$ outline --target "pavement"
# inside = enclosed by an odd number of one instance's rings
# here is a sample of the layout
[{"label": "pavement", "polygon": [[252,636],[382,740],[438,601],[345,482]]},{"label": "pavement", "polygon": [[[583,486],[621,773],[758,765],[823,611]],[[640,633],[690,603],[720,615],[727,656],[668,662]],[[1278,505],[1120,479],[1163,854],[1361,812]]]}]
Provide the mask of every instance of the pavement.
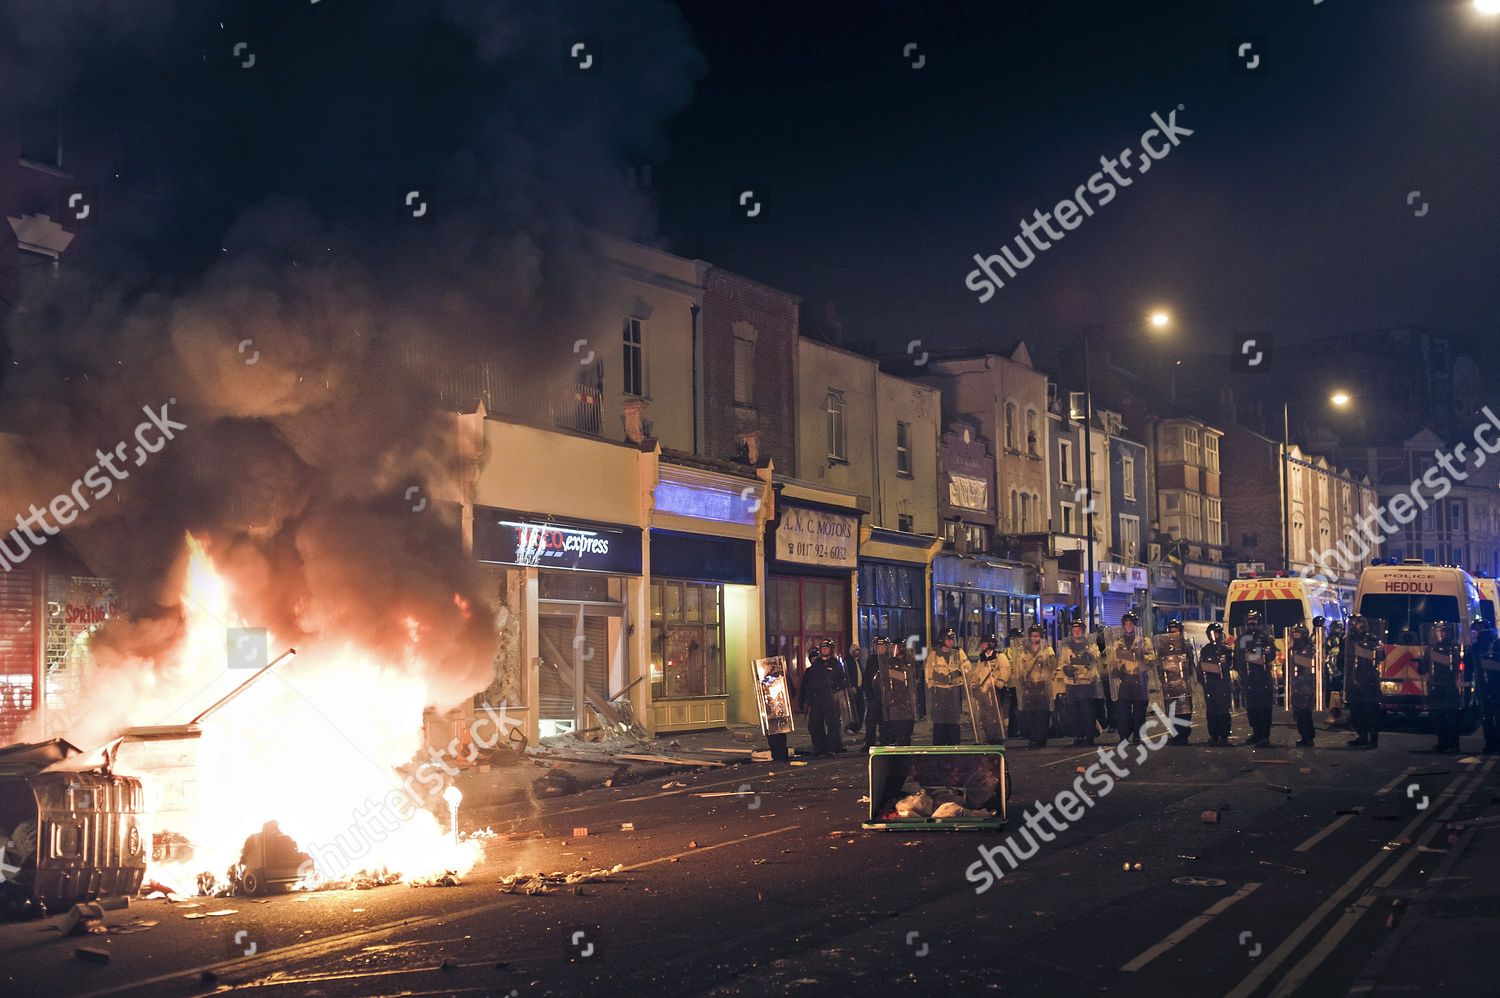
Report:
[{"label": "pavement", "polygon": [[[60,938],[54,920],[0,924],[0,993],[7,995],[190,995],[232,990],[301,995],[571,995],[961,994],[1052,995],[1104,990],[1124,995],[1293,995],[1500,994],[1500,981],[1484,944],[1500,936],[1500,792],[1495,757],[1429,756],[1430,734],[1388,731],[1375,751],[1346,749],[1343,731],[1320,731],[1318,747],[1301,749],[1283,716],[1270,749],[1212,748],[1200,744],[1129,757],[1112,790],[982,894],[969,875],[983,847],[1008,842],[1032,813],[1099,758],[1063,742],[1030,751],[1013,738],[1007,756],[1017,790],[1006,832],[996,833],[863,832],[864,755],[656,774],[632,786],[599,787],[554,800],[465,805],[465,827],[492,827],[485,861],[458,886],[299,893],[263,899],[199,899],[200,909],[146,900],[107,917],[119,929],[141,918],[157,924],[134,932],[80,940]],[[534,896],[502,893],[505,874],[618,866],[611,878]],[[720,731],[679,740],[683,748],[743,745]],[[97,945],[111,955],[105,966],[74,959],[77,945]]]}]

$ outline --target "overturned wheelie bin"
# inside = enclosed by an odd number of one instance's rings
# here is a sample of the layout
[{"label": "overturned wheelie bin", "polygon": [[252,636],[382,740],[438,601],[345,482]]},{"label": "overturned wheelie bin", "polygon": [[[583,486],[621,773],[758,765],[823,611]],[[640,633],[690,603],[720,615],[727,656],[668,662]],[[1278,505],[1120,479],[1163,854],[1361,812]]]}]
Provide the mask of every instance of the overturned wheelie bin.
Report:
[{"label": "overturned wheelie bin", "polygon": [[48,742],[13,745],[0,750],[0,913],[13,916],[63,909],[73,904],[109,896],[132,895],[139,890],[146,868],[150,838],[142,784],[136,778],[109,773],[104,767],[88,768],[81,751],[58,738]]},{"label": "overturned wheelie bin", "polygon": [[869,802],[867,819],[861,827],[873,830],[997,830],[1005,826],[1008,779],[1003,745],[945,745],[941,746],[884,746],[871,748],[869,758]]}]

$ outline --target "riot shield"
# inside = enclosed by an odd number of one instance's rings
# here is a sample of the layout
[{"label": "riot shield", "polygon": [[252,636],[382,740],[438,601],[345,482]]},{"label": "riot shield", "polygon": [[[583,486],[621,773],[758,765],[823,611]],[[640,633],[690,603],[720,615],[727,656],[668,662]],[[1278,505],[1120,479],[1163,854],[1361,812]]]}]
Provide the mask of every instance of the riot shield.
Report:
[{"label": "riot shield", "polygon": [[974,659],[971,663],[972,674],[966,674],[965,685],[976,743],[991,742],[1003,743],[1007,737],[998,694],[998,679],[992,663]]},{"label": "riot shield", "polygon": [[1158,650],[1161,679],[1161,708],[1170,714],[1173,704],[1176,704],[1176,716],[1187,717],[1192,715],[1192,696],[1188,664],[1187,644],[1181,635],[1167,635],[1162,638]]},{"label": "riot shield", "polygon": [[1290,640],[1285,651],[1286,666],[1283,672],[1283,701],[1288,709],[1295,709],[1295,698],[1301,693],[1307,693],[1312,699],[1314,710],[1321,702],[1319,690],[1321,684],[1318,676],[1320,655],[1318,642],[1314,639],[1311,648],[1299,651]]},{"label": "riot shield", "polygon": [[1451,690],[1457,693],[1460,684],[1461,650],[1457,637],[1456,623],[1440,621],[1424,625],[1422,637],[1423,641],[1423,654],[1427,664],[1426,678],[1430,693],[1435,685],[1443,691]]},{"label": "riot shield", "polygon": [[786,672],[785,659],[779,655],[771,658],[755,660],[754,667],[757,680],[757,698],[763,734],[768,735],[784,735],[794,731],[794,724]]},{"label": "riot shield", "polygon": [[879,672],[877,678],[879,686],[883,720],[890,722],[916,721],[916,664],[900,657],[887,655],[879,657]]}]

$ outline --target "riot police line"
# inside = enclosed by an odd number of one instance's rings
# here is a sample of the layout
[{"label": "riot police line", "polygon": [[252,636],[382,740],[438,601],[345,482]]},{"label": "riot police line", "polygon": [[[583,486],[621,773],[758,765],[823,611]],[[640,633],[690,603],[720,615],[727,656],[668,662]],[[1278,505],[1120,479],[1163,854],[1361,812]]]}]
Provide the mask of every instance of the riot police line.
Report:
[{"label": "riot police line", "polygon": [[[1254,748],[1271,745],[1273,711],[1279,702],[1292,713],[1300,748],[1316,745],[1316,714],[1333,724],[1347,719],[1355,734],[1348,747],[1377,749],[1384,720],[1382,689],[1386,622],[1371,617],[1351,617],[1342,634],[1319,618],[1287,628],[1284,652],[1261,613],[1251,610],[1231,643],[1217,621],[1207,627],[1208,642],[1199,648],[1185,640],[1181,622],[1174,617],[1155,638],[1142,632],[1135,612],[1124,614],[1117,636],[1089,635],[1081,619],[1070,620],[1067,636],[1054,648],[1041,625],[1033,624],[1024,637],[1015,630],[1004,647],[993,633],[984,636],[974,657],[964,652],[951,628],[931,651],[914,652],[915,642],[877,636],[867,657],[857,645],[841,656],[827,640],[809,657],[795,696],[806,717],[813,756],[847,753],[844,735],[862,736],[865,750],[877,745],[910,745],[922,710],[921,685],[935,745],[1002,744],[1018,736],[1037,749],[1058,738],[1071,738],[1074,746],[1090,745],[1110,727],[1123,743],[1138,739],[1152,701],[1187,721],[1172,738],[1173,745],[1191,745],[1196,694],[1201,692],[1209,746],[1231,746],[1231,715],[1243,703],[1250,734],[1241,743]],[[1483,724],[1485,754],[1500,751],[1500,647],[1493,630],[1477,622],[1465,648],[1452,622],[1428,623],[1416,671],[1426,679],[1427,705],[1439,753],[1459,752],[1459,734],[1466,721]]]}]

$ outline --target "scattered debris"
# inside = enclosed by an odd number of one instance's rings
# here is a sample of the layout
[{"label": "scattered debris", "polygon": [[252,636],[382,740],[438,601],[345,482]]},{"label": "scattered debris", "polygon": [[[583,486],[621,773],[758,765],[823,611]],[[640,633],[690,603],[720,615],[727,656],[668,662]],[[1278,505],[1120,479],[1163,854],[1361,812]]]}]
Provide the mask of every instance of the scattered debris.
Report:
[{"label": "scattered debris", "polygon": [[687,847],[690,849],[698,848],[698,843],[694,840],[690,840]]},{"label": "scattered debris", "polygon": [[1265,787],[1270,790],[1290,795],[1292,791],[1290,787],[1272,784],[1266,784]]},{"label": "scattered debris", "polygon": [[871,803],[871,798],[867,795],[865,795],[860,797],[857,803]]},{"label": "scattered debris", "polygon": [[572,838],[578,838],[587,837],[589,834],[589,829],[585,826],[581,826],[572,828]]},{"label": "scattered debris", "polygon": [[109,934],[114,935],[130,934],[148,930],[158,925],[158,920],[143,919],[138,917],[129,922],[119,925],[111,925],[107,927]]},{"label": "scattered debris", "polygon": [[113,911],[117,910],[128,909],[130,904],[130,900],[128,896],[121,895],[116,896],[101,898],[96,902],[101,909],[105,911]]},{"label": "scattered debris", "polygon": [[1256,759],[1256,763],[1260,764],[1277,765],[1290,765],[1290,761],[1283,759]]},{"label": "scattered debris", "polygon": [[804,761],[798,761],[794,760],[790,762],[790,765],[796,767],[809,765]]},{"label": "scattered debris", "polygon": [[1421,853],[1438,854],[1446,854],[1449,850],[1440,848],[1436,848],[1419,844],[1417,847],[1417,852]]},{"label": "scattered debris", "polygon": [[772,758],[772,753],[768,750],[756,750],[751,753],[751,762],[770,762]]},{"label": "scattered debris", "polygon": [[1080,774],[1086,774],[1086,770],[1084,766],[1075,767],[1075,773]]},{"label": "scattered debris", "polygon": [[85,902],[74,904],[64,916],[59,928],[63,936],[101,934],[107,931],[103,923],[104,916],[100,904]]},{"label": "scattered debris", "polygon": [[238,913],[236,909],[222,909],[205,913],[205,917],[220,917]]},{"label": "scattered debris", "polygon": [[1467,756],[1456,760],[1461,764],[1477,764],[1483,761],[1479,756]]},{"label": "scattered debris", "polygon": [[1312,775],[1313,771],[1313,767],[1301,767],[1298,772],[1302,775]]},{"label": "scattered debris", "polygon": [[1192,855],[1178,854],[1176,858],[1183,860],[1191,861],[1195,861],[1199,859],[1199,856]]},{"label": "scattered debris", "polygon": [[1300,875],[1308,872],[1304,869],[1284,864],[1261,860],[1260,865],[1275,867],[1283,869]]},{"label": "scattered debris", "polygon": [[499,881],[501,893],[534,895],[556,893],[559,888],[606,881],[623,870],[623,864],[617,864],[611,868],[599,868],[569,872],[555,872],[509,875]]},{"label": "scattered debris", "polygon": [[667,790],[677,788],[685,788],[686,784],[680,781],[672,781],[662,785],[661,790]]},{"label": "scattered debris", "polygon": [[1138,862],[1133,864],[1129,862],[1122,863],[1122,872],[1138,872],[1142,870],[1142,864]]},{"label": "scattered debris", "polygon": [[578,793],[579,785],[577,778],[565,770],[558,768],[553,768],[544,776],[540,777],[532,782],[532,791],[534,796],[540,798],[552,798]]},{"label": "scattered debris", "polygon": [[1214,810],[1204,810],[1199,817],[1203,824],[1218,824],[1219,820],[1219,812]]},{"label": "scattered debris", "polygon": [[83,961],[102,965],[110,962],[111,956],[108,951],[91,947],[77,947],[74,952],[75,958]]},{"label": "scattered debris", "polygon": [[625,832],[631,832],[635,831],[635,826],[633,822],[623,822],[620,827],[620,831]]}]

